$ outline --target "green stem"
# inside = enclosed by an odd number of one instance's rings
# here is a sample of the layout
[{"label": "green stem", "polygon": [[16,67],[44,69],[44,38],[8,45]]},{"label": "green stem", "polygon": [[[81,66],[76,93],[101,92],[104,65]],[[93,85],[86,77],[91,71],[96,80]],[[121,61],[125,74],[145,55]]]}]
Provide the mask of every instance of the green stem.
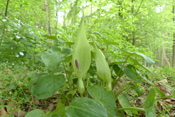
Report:
[{"label": "green stem", "polygon": [[174,96],[172,95],[168,96],[166,96],[156,99],[157,100],[166,99],[164,98],[169,98],[173,97],[174,99]]},{"label": "green stem", "polygon": [[72,89],[72,85],[73,83],[72,79],[71,74],[69,74],[66,70],[65,64],[63,63],[62,62],[64,70],[66,75],[67,81],[68,79],[68,84],[70,88],[71,89]]},{"label": "green stem", "polygon": [[[117,75],[118,77],[121,72],[123,68],[130,56],[131,55],[127,56],[127,57],[124,62]],[[117,83],[120,79],[121,77],[118,78],[118,79],[114,81],[114,82],[113,89]]]},{"label": "green stem", "polygon": [[70,74],[67,76],[69,87],[71,90],[73,89],[72,84],[73,86],[73,82],[71,74]]},{"label": "green stem", "polygon": [[120,93],[124,91],[126,87],[130,87],[128,85],[133,81],[130,81],[124,85],[115,95],[116,95],[116,99]]},{"label": "green stem", "polygon": [[107,58],[108,51],[107,53],[108,49],[108,44],[106,47],[105,55]]},{"label": "green stem", "polygon": [[127,110],[135,110],[142,111],[146,111],[142,108],[134,107],[130,107],[126,108],[122,108],[118,109],[118,111]]}]

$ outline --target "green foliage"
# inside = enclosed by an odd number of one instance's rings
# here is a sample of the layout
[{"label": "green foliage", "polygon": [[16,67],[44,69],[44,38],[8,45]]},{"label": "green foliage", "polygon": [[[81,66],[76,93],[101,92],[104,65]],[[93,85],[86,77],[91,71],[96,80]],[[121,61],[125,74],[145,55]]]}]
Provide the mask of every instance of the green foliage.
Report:
[{"label": "green foliage", "polygon": [[41,74],[43,75],[39,75],[39,76],[33,79],[36,80],[31,82],[34,82],[31,88],[31,93],[39,99],[45,99],[49,97],[53,96],[53,94],[63,86],[65,79],[63,74],[54,75],[52,74]]},{"label": "green foliage", "polygon": [[155,93],[155,88],[151,88],[149,93],[147,97],[144,105],[146,117],[151,117],[149,116],[153,117],[156,117],[155,101],[155,97],[156,91]]},{"label": "green foliage", "polygon": [[35,110],[34,110],[25,115],[27,117],[46,117],[45,113],[41,110],[37,109]]},{"label": "green foliage", "polygon": [[104,107],[98,102],[92,99],[86,98],[87,97],[84,97],[80,98],[75,98],[66,109],[66,116],[71,117],[77,116],[82,117],[82,116],[85,117],[93,116],[94,117],[107,117],[107,113]]},{"label": "green foliage", "polygon": [[[32,1],[23,0],[9,1],[9,5],[6,13],[7,1],[1,0],[0,5],[2,9],[0,12],[0,28],[2,29],[0,32],[0,62],[3,62],[0,74],[0,103],[3,102],[2,107],[8,106],[10,102],[17,103],[18,108],[28,105],[23,111],[27,112],[26,117],[32,116],[65,117],[71,117],[80,116],[87,117],[91,116],[96,117],[136,116],[156,117],[156,110],[161,112],[162,116],[166,115],[172,106],[160,106],[165,110],[156,109],[156,103],[163,99],[175,97],[174,82],[174,69],[169,67],[164,67],[156,68],[153,62],[160,65],[161,48],[165,47],[167,54],[167,60],[171,62],[172,54],[170,54],[172,47],[172,35],[175,31],[172,12],[172,4],[168,1],[161,0],[159,1],[155,0],[141,1],[137,0],[99,1],[82,1],[76,0],[70,1],[60,0],[62,1],[52,0],[48,1],[49,12],[46,12],[44,1],[38,0],[30,0]],[[170,95],[166,94],[165,90],[162,90],[155,80],[162,80],[169,81],[162,85],[170,90]],[[51,27],[51,35],[46,35],[48,27]],[[55,102],[50,102],[55,97],[57,105],[55,107]],[[46,17],[47,13],[50,18],[50,23]],[[26,67],[30,72],[25,71]],[[5,61],[9,61],[7,66]],[[21,98],[24,93],[25,98]],[[145,103],[143,97],[146,97]],[[24,76],[19,73],[24,73]],[[171,85],[166,84],[171,82]]]},{"label": "green foliage", "polygon": [[87,90],[90,96],[94,99],[102,104],[103,104],[107,111],[108,115],[112,117],[117,116],[117,108],[115,102],[115,97],[113,92],[109,92],[105,91],[103,87],[97,86],[90,86],[86,88],[88,89]]},{"label": "green foliage", "polygon": [[[119,102],[123,108],[130,108],[131,106],[131,105],[128,99],[124,94],[120,94],[118,97]],[[130,110],[126,110],[124,111],[128,114],[126,115],[132,116],[132,111]]]}]

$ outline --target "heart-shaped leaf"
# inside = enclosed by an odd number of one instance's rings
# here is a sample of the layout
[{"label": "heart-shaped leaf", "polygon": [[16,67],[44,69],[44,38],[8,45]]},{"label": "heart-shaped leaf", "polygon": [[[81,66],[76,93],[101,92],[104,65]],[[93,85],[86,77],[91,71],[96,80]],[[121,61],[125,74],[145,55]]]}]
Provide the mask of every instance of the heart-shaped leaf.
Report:
[{"label": "heart-shaped leaf", "polygon": [[65,79],[63,74],[55,75],[46,74],[44,75],[40,75],[42,76],[38,77],[36,81],[31,88],[31,90],[32,94],[38,98],[39,99],[45,99],[50,97],[54,95],[55,91],[59,90],[62,86],[64,83]]},{"label": "heart-shaped leaf", "polygon": [[46,51],[41,54],[41,58],[46,66],[50,69],[56,69],[62,60],[64,60],[64,55],[62,53],[54,51],[51,49],[50,49]]}]

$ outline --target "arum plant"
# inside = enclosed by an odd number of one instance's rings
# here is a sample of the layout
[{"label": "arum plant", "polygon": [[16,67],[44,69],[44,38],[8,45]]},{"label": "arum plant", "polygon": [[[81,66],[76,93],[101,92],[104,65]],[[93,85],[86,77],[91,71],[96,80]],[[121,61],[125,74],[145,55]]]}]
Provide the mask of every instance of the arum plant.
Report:
[{"label": "arum plant", "polygon": [[84,25],[84,18],[81,19],[83,20],[81,20],[77,36],[73,50],[72,58],[72,62],[73,68],[78,78],[78,90],[81,95],[84,93],[84,84],[82,78],[84,75],[88,70],[90,66],[91,60],[91,51],[89,43],[86,36],[86,33]]},{"label": "arum plant", "polygon": [[111,91],[112,89],[111,82],[112,82],[110,69],[108,64],[105,59],[105,57],[101,50],[97,47],[94,40],[93,41],[96,54],[95,55],[95,59],[97,70],[97,75],[102,79],[105,84],[106,82],[106,89],[107,91]]}]

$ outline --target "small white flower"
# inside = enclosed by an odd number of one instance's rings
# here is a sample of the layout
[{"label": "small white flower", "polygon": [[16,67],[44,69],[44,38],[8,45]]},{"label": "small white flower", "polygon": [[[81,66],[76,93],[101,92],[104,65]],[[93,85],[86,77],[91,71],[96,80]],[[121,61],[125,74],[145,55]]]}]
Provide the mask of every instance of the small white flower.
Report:
[{"label": "small white flower", "polygon": [[20,39],[20,37],[18,36],[15,37],[18,39]]},{"label": "small white flower", "polygon": [[3,22],[8,21],[6,19],[2,19]]},{"label": "small white flower", "polygon": [[20,55],[23,56],[24,56],[24,53],[23,52],[19,52]]}]

